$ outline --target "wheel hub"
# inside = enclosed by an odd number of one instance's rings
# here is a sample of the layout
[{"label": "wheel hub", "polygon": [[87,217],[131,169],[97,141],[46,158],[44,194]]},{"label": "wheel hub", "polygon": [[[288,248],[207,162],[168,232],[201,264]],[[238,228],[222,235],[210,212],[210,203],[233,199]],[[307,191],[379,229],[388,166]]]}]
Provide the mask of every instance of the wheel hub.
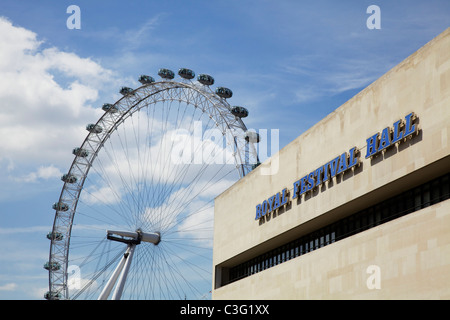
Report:
[{"label": "wheel hub", "polygon": [[158,245],[161,240],[161,236],[159,232],[149,233],[144,232],[140,229],[136,230],[136,232],[120,231],[107,230],[107,239],[119,242],[122,242],[130,245],[132,244],[136,245],[141,243],[142,241],[155,244],[153,245]]}]

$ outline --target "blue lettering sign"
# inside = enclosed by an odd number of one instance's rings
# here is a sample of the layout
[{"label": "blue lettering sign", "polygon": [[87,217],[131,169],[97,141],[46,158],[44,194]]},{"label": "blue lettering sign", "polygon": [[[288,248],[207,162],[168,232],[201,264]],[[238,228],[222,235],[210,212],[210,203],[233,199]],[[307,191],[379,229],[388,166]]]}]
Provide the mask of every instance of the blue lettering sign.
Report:
[{"label": "blue lettering sign", "polygon": [[[338,175],[342,174],[360,164],[360,152],[357,147],[353,147],[348,152],[345,152],[301,178],[293,183],[293,192],[292,199],[300,198],[302,194],[307,193]],[[394,122],[393,127],[385,127],[382,131],[377,133],[366,139],[366,158],[372,157],[378,153],[395,144],[405,140],[408,137],[419,131],[418,126],[415,122],[417,116],[413,113],[410,113],[403,119]],[[282,190],[256,206],[256,213],[255,220],[257,220],[289,203],[289,192],[286,187]]]},{"label": "blue lettering sign", "polygon": [[288,192],[287,188],[284,188],[282,191],[282,199],[280,205],[281,206],[285,205],[287,204],[289,200],[288,199]]},{"label": "blue lettering sign", "polygon": [[274,204],[274,210],[278,209],[281,205],[280,198],[280,193],[277,193],[275,197]]},{"label": "blue lettering sign", "polygon": [[417,131],[417,125],[412,123],[416,120],[416,117],[414,113],[409,113],[405,118],[406,120],[404,138],[413,134]]},{"label": "blue lettering sign", "polygon": [[355,155],[359,154],[359,150],[355,147],[351,149],[349,151],[350,156],[349,161],[349,163],[347,169],[349,169],[355,166],[359,163],[359,157]]},{"label": "blue lettering sign", "polygon": [[293,195],[293,197],[291,198],[296,199],[299,195],[299,190],[300,184],[300,180],[296,180],[298,181],[294,182]]},{"label": "blue lettering sign", "polygon": [[316,186],[321,185],[322,183],[322,179],[323,167],[324,166],[320,167],[314,171],[314,173],[316,177]]},{"label": "blue lettering sign", "polygon": [[336,158],[332,160],[329,162],[330,172],[330,178],[332,178],[336,176],[337,172],[337,166],[339,159],[339,157],[336,157]]},{"label": "blue lettering sign", "polygon": [[300,195],[304,194],[307,190],[306,189],[306,184],[307,176],[305,176],[300,179],[301,181],[300,194],[298,195]]},{"label": "blue lettering sign", "polygon": [[380,140],[378,148],[378,152],[383,151],[381,150],[385,149],[390,146],[391,143],[390,138],[390,128],[388,127],[384,129],[383,129]]},{"label": "blue lettering sign", "polygon": [[300,197],[303,194],[308,192],[312,190],[316,187],[338,175],[347,171],[355,166],[359,165],[359,152],[358,148],[354,147],[347,152],[343,153],[339,156],[306,175],[300,179],[294,182],[293,187],[293,199]]},{"label": "blue lettering sign", "polygon": [[401,141],[403,139],[404,133],[402,130],[402,129],[404,125],[404,121],[402,120],[398,120],[398,121],[394,123],[394,128],[393,137],[391,143],[392,144],[394,144]]},{"label": "blue lettering sign", "polygon": [[340,157],[339,159],[339,163],[337,173],[338,174],[345,172],[347,169],[347,153],[343,153]]},{"label": "blue lettering sign", "polygon": [[255,220],[257,220],[261,218],[261,206],[259,203],[256,207],[256,215]]},{"label": "blue lettering sign", "polygon": [[377,142],[379,134],[380,133],[376,133],[376,134],[366,140],[367,142],[367,150],[365,158],[366,158],[373,156],[376,152],[377,154]]},{"label": "blue lettering sign", "polygon": [[323,178],[322,182],[325,182],[329,180],[328,167],[328,163],[322,166],[324,174],[323,173]]},{"label": "blue lettering sign", "polygon": [[289,203],[289,192],[287,188],[285,188],[280,192],[282,193],[279,192],[272,196],[262,202],[262,204],[258,204],[256,207],[256,213],[255,220],[261,219],[262,218],[268,214],[269,214]]},{"label": "blue lettering sign", "polygon": [[264,200],[263,204],[262,202],[262,209],[261,216],[265,216],[267,213],[268,205],[267,200]]},{"label": "blue lettering sign", "polygon": [[393,131],[389,126],[382,130],[380,138],[380,133],[377,133],[370,137],[366,140],[367,144],[367,149],[365,158],[372,157],[392,145],[400,142],[418,131],[418,126],[413,122],[417,119],[414,113],[411,113],[405,116],[405,122],[402,120],[396,121],[393,125]]}]

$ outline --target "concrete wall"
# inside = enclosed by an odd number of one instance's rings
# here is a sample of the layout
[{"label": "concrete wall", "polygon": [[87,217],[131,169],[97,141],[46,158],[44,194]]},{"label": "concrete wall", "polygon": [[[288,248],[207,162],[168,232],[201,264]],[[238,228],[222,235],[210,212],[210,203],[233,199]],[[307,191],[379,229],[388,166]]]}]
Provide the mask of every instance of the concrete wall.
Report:
[{"label": "concrete wall", "polygon": [[[449,168],[450,142],[450,32],[449,28],[281,150],[275,159],[280,162],[277,174],[263,175],[264,165],[259,167],[215,199],[215,219],[213,264],[219,268],[236,264],[276,246],[377,202],[390,195],[400,192],[424,179],[422,175],[437,176],[442,169]],[[422,290],[424,298],[439,295],[432,289],[427,291],[427,272],[432,269],[434,274],[445,267],[441,275],[435,275],[436,281],[450,283],[450,258],[440,258],[439,251],[448,256],[450,227],[448,215],[450,204],[448,200],[442,203],[360,234],[213,291],[213,298],[295,298],[350,297],[358,298],[379,296],[390,297],[400,294],[404,297],[419,297],[419,293],[408,292],[413,288]],[[359,148],[361,164],[320,187],[299,201],[293,200],[286,210],[255,220],[255,206],[286,187],[293,192],[293,183],[312,171],[355,146]],[[373,159],[365,159],[367,138],[405,117],[412,111],[418,116],[419,133],[400,145],[390,148]],[[385,277],[381,285],[391,288],[381,293],[359,289],[365,277],[365,267],[368,263],[379,264]],[[419,222],[440,233],[429,234],[430,238],[420,232]],[[327,262],[328,258],[344,260],[334,266]],[[402,284],[409,281],[407,275],[416,280],[406,287]],[[354,257],[356,264],[344,262]],[[443,289],[443,296],[449,297],[449,291]],[[428,255],[434,258],[429,262],[424,258]],[[398,231],[394,226],[411,232]],[[398,282],[400,290],[394,289]]]},{"label": "concrete wall", "polygon": [[[397,219],[378,227],[367,230],[354,236],[337,242],[220,288],[215,293],[215,298],[226,299],[246,299],[250,297],[257,299],[450,299],[450,200]],[[376,286],[375,276],[379,276],[379,290]],[[379,269],[375,271],[371,266]]]}]

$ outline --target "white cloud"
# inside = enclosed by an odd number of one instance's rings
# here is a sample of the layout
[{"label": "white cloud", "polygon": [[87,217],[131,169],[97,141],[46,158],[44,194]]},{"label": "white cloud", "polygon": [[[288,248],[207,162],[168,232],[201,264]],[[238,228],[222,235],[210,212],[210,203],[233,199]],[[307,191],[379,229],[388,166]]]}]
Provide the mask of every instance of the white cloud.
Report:
[{"label": "white cloud", "polygon": [[384,71],[380,66],[386,67],[391,65],[387,58],[374,56],[370,57],[361,57],[349,58],[333,56],[325,53],[325,54],[298,56],[290,57],[287,61],[281,64],[281,69],[287,73],[296,76],[298,79],[307,81],[307,85],[304,84],[294,92],[298,103],[307,102],[324,96],[328,96],[341,93],[350,90],[363,88],[381,76]]},{"label": "white cloud", "polygon": [[212,247],[214,220],[214,208],[212,204],[208,202],[200,200],[195,200],[197,201],[193,201],[189,207],[189,212],[196,212],[188,216],[182,220],[177,229],[181,233],[181,237],[183,237],[194,240],[194,243],[198,244],[201,243],[207,247],[213,248]]},{"label": "white cloud", "polygon": [[167,14],[163,13],[160,13],[150,18],[143,24],[139,28],[126,31],[123,40],[127,43],[126,50],[128,51],[132,51],[140,47],[144,43],[145,43],[152,31],[160,24],[161,20]]},{"label": "white cloud", "polygon": [[99,98],[99,91],[112,82],[117,83],[116,75],[89,58],[82,58],[73,53],[60,51],[57,47],[43,48],[45,42],[38,40],[38,35],[29,30],[15,26],[5,18],[0,17],[0,159],[3,164],[8,163],[8,174],[29,181],[33,181],[39,178],[47,179],[60,174],[58,167],[67,167],[73,158],[71,148],[80,145],[87,133],[84,128],[87,123],[96,121],[102,113],[101,109],[92,105]]},{"label": "white cloud", "polygon": [[42,234],[49,231],[49,226],[33,226],[31,227],[22,227],[4,228],[0,227],[0,235],[16,235],[20,233],[22,234],[25,233],[37,233]]},{"label": "white cloud", "polygon": [[17,178],[18,181],[29,182],[35,182],[41,179],[47,180],[53,178],[61,177],[62,176],[62,172],[57,168],[52,165],[48,166],[43,166],[39,167],[37,171],[35,172],[30,173],[23,177]]},{"label": "white cloud", "polygon": [[15,283],[6,283],[8,284],[0,285],[0,291],[12,291],[16,290],[17,286],[17,284]]}]

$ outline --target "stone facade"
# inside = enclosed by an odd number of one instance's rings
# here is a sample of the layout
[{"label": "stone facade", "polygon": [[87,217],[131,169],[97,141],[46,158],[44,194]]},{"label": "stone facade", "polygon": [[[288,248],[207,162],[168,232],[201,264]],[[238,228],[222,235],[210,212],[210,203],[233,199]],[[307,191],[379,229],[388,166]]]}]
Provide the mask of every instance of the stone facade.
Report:
[{"label": "stone facade", "polygon": [[[450,32],[449,28],[282,149],[279,153],[253,171],[215,199],[214,245],[213,252],[214,278],[213,299],[356,299],[403,298],[407,299],[450,298],[450,199],[360,233],[230,284],[223,285],[223,273],[230,267],[348,215],[363,209],[422,182],[450,171]],[[296,198],[295,182],[341,155],[350,151],[355,146],[359,151],[358,164]],[[403,141],[380,151],[376,156],[366,158],[368,139],[378,132],[381,139],[385,127],[390,132],[395,130],[395,123],[413,112],[416,116],[415,124],[418,130]],[[289,190],[290,203],[260,218],[255,220],[255,207],[285,188]],[[371,275],[369,266],[379,267],[381,289],[370,289],[367,282]]]}]

